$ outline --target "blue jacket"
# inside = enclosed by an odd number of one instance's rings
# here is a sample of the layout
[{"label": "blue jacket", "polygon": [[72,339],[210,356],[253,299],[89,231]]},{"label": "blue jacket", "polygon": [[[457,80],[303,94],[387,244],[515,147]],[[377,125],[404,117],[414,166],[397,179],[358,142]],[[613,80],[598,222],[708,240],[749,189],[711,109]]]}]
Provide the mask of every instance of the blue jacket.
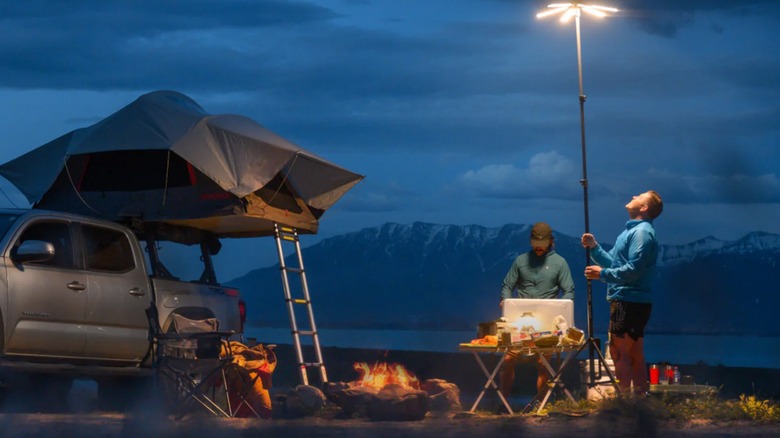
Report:
[{"label": "blue jacket", "polygon": [[591,257],[598,265],[603,267],[599,278],[608,284],[607,291],[607,300],[647,303],[652,302],[651,284],[655,275],[656,262],[658,254],[658,244],[651,221],[643,220],[629,220],[626,224],[626,229],[618,237],[614,246],[611,251],[607,252],[600,246],[595,247],[591,252]]}]

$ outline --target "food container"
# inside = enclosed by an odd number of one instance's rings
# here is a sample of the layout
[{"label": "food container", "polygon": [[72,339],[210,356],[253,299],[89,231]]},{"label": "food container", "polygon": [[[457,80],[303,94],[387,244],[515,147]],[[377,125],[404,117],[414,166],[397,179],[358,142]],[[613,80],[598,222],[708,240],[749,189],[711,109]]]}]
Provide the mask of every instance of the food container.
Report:
[{"label": "food container", "polygon": [[490,322],[485,322],[479,323],[478,328],[477,338],[482,338],[487,335],[496,335],[496,324],[495,320]]}]

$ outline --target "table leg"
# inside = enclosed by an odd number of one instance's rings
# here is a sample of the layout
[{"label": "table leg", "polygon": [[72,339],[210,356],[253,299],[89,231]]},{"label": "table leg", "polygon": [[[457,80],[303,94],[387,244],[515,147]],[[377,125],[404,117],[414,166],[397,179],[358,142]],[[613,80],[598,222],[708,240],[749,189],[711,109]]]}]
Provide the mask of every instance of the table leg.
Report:
[{"label": "table leg", "polygon": [[[560,386],[563,391],[570,401],[574,403],[577,402],[561,380],[561,377],[563,372],[576,355],[569,353],[559,367],[557,371],[553,368],[545,356],[541,353],[539,356],[540,361],[550,377],[547,388],[544,392],[544,395],[536,411],[539,415],[549,400],[556,386]],[[538,397],[538,395],[525,407],[524,412],[528,409]]]},{"label": "table leg", "polygon": [[478,353],[472,352],[478,364],[488,379],[469,412],[473,413],[487,391],[491,386],[495,390],[503,404],[511,416],[514,414],[508,402],[501,392],[495,381],[495,377],[502,365],[505,357],[507,353],[505,352],[501,354],[497,363],[492,372],[490,372],[483,362]]}]

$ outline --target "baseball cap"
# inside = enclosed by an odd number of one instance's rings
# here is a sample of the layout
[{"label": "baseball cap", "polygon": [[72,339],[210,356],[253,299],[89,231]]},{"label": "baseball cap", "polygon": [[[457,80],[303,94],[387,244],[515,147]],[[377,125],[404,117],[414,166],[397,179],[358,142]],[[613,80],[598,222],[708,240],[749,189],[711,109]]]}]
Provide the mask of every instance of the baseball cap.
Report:
[{"label": "baseball cap", "polygon": [[551,227],[547,223],[539,222],[534,224],[531,230],[530,236],[532,245],[538,243],[542,245],[549,243],[553,236]]}]

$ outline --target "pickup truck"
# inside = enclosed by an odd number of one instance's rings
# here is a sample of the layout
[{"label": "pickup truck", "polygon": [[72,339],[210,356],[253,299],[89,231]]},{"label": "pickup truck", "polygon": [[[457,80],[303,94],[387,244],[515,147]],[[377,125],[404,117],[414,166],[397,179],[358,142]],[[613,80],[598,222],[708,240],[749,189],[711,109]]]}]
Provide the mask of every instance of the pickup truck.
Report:
[{"label": "pickup truck", "polygon": [[[237,289],[222,286],[217,283],[211,258],[218,250],[220,242],[204,233],[200,239],[201,257],[204,267],[203,275],[195,281],[180,281],[171,275],[159,258],[157,240],[154,227],[131,227],[108,221],[66,213],[34,209],[23,210],[1,209],[0,217],[0,374],[7,376],[23,373],[38,381],[57,376],[60,387],[68,388],[74,377],[95,379],[99,386],[129,377],[150,375],[152,342],[150,334],[149,309],[155,310],[162,331],[167,331],[174,313],[193,319],[218,318],[221,331],[234,331],[240,340],[246,309]],[[5,378],[9,390],[15,379]],[[146,253],[142,250],[140,238],[145,243]]]}]

